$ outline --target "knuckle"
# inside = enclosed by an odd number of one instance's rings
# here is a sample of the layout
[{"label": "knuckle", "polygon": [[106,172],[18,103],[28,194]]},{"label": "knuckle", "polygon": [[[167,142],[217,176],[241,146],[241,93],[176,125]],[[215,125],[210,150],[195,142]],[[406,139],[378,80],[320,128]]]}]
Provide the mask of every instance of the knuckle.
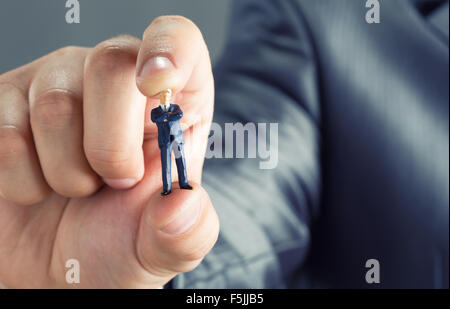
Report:
[{"label": "knuckle", "polygon": [[0,161],[4,162],[5,161],[9,161],[11,160],[15,161],[19,158],[26,154],[28,150],[27,143],[26,139],[22,135],[16,127],[10,126],[2,126],[0,129]]},{"label": "knuckle", "polygon": [[121,68],[123,64],[132,63],[136,61],[137,53],[137,49],[130,44],[127,39],[123,39],[123,35],[103,42],[97,45],[92,51],[88,57],[87,62],[87,69],[88,71],[92,70],[102,72],[108,72],[116,70]]},{"label": "knuckle", "polygon": [[14,84],[10,82],[0,82],[0,126],[8,126],[6,125],[16,126],[22,129],[26,128],[28,124],[28,104],[27,100],[23,91]]},{"label": "knuckle", "polygon": [[[61,181],[61,179],[54,179],[48,178],[49,184],[55,192],[65,197],[76,198],[89,196],[98,190],[100,185],[96,178],[87,176],[82,178],[78,177],[66,177],[71,179],[70,183],[66,181]],[[65,175],[70,175],[70,173],[62,173]]]},{"label": "knuckle", "polygon": [[74,94],[67,90],[61,89],[51,89],[39,95],[35,101],[31,105],[31,111],[30,115],[32,124],[34,127],[36,125],[43,129],[56,128],[62,128],[72,124],[75,117],[80,116],[81,118],[81,104]]},{"label": "knuckle", "polygon": [[131,154],[127,151],[108,149],[101,149],[97,148],[87,147],[85,151],[86,156],[91,165],[97,170],[101,172],[108,170],[120,171],[128,167],[131,160]]},{"label": "knuckle", "polygon": [[2,74],[0,74],[0,86],[4,88],[0,91],[0,93],[7,90],[16,91],[20,92],[25,97],[27,93],[27,89],[23,81],[20,77],[29,70],[29,65],[25,65],[25,66],[17,68],[11,71],[6,72]]},{"label": "knuckle", "polygon": [[36,190],[28,190],[25,195],[22,191],[20,192],[15,192],[18,191],[13,189],[8,192],[4,193],[5,197],[5,199],[13,202],[20,205],[25,206],[29,206],[37,204],[42,202],[49,196],[50,192],[50,191],[34,189]]},{"label": "knuckle", "polygon": [[61,57],[72,56],[77,54],[83,51],[84,49],[83,47],[73,46],[66,46],[56,50],[51,54],[56,57]]},{"label": "knuckle", "polygon": [[8,80],[0,74],[0,95],[3,96],[9,95],[14,96],[19,96],[23,98],[25,98],[25,96],[23,90],[16,85],[15,83]]}]

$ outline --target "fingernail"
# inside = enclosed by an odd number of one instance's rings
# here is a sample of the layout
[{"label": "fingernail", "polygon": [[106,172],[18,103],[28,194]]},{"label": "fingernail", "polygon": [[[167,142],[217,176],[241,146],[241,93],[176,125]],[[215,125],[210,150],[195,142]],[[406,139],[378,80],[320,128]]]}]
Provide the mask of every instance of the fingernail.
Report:
[{"label": "fingernail", "polygon": [[200,214],[201,204],[198,202],[189,205],[186,209],[181,210],[168,224],[161,229],[162,232],[172,235],[178,235],[183,233],[187,231],[191,227],[195,224]]},{"label": "fingernail", "polygon": [[115,189],[127,189],[133,187],[136,183],[137,182],[136,179],[130,178],[119,179],[103,178],[104,182],[109,186]]},{"label": "fingernail", "polygon": [[174,67],[173,63],[166,57],[162,56],[157,56],[152,58],[151,58],[145,63],[140,72],[139,77],[143,78],[147,77],[151,77],[151,76],[166,70],[170,70],[175,68]]}]

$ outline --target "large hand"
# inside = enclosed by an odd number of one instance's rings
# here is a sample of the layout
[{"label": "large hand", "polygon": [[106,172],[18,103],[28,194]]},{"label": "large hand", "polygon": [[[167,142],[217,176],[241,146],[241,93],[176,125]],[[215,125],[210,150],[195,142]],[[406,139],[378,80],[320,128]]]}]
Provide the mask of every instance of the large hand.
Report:
[{"label": "large hand", "polygon": [[[0,208],[0,282],[7,287],[143,287],[154,288],[162,286],[178,273],[193,270],[216,242],[219,228],[218,219],[206,192],[200,185],[204,154],[213,108],[213,80],[208,52],[199,29],[190,20],[175,16],[158,17],[146,30],[142,41],[134,37],[120,36],[101,43],[94,48],[68,47],[54,52],[31,63],[0,76]],[[181,123],[185,130],[188,176],[194,187],[194,191],[180,190],[175,183],[172,194],[162,197],[160,152],[157,143],[157,129],[150,119],[150,110],[158,105],[157,93],[166,88],[174,89],[175,99],[185,113]],[[78,259],[81,268],[79,285],[66,284],[66,262],[70,259]]]}]

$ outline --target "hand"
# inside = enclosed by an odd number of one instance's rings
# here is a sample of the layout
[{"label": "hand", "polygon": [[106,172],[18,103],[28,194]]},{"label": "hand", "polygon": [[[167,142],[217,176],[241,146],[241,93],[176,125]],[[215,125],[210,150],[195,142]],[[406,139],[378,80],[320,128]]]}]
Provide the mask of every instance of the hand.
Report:
[{"label": "hand", "polygon": [[[177,274],[194,269],[216,242],[219,228],[218,218],[206,191],[201,186],[201,173],[213,108],[213,80],[208,51],[198,28],[184,17],[166,16],[155,19],[144,33],[142,41],[131,36],[119,36],[103,42],[92,48],[66,47],[0,76],[0,285],[12,288],[44,287],[123,288],[160,288]],[[182,190],[174,183],[172,195],[161,197],[161,168],[156,126],[150,121],[150,110],[159,105],[158,92],[168,88],[174,90],[174,100],[185,112],[182,124],[185,129],[185,146],[189,178],[193,183],[194,191]],[[80,262],[80,285],[66,284],[66,262],[71,258]],[[174,170],[173,179],[178,179]]]}]

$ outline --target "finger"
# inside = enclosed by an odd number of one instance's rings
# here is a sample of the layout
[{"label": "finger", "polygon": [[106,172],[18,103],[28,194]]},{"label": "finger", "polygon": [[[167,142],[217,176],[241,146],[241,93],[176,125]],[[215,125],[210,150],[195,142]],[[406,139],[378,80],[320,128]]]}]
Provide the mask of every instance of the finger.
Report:
[{"label": "finger", "polygon": [[155,19],[144,32],[143,37],[143,41],[139,53],[137,65],[137,84],[142,93],[149,97],[155,96],[164,89],[172,89],[175,93],[183,90],[187,92],[193,92],[201,90],[205,88],[205,83],[212,79],[211,67],[208,50],[199,29],[193,22],[186,18],[179,16],[162,16]]},{"label": "finger", "polygon": [[183,112],[183,117],[180,122],[185,135],[186,143],[185,149],[187,164],[189,171],[189,177],[200,183],[205,150],[213,111],[214,93],[214,85],[209,53],[201,33],[192,21],[180,16],[163,16],[155,19],[145,31],[138,58],[137,69],[137,85],[141,92],[150,98],[146,113],[145,130],[146,136],[153,137],[157,136],[157,129],[150,119],[150,110],[158,105],[158,98],[151,98],[163,90],[170,88],[175,92],[173,103],[179,104]]},{"label": "finger", "polygon": [[[43,201],[49,194],[50,190],[42,174],[36,154],[28,119],[28,103],[26,92],[23,88],[16,86],[17,80],[12,82],[0,80],[0,196],[14,203],[24,205],[31,205]],[[21,84],[28,89],[26,83]]]},{"label": "finger", "polygon": [[137,245],[138,258],[145,269],[160,280],[155,280],[155,287],[163,285],[178,273],[190,271],[196,267],[210,250],[217,240],[219,229],[219,223],[218,218],[207,193],[199,184],[193,184],[194,190],[186,190],[174,189],[170,195],[162,197],[159,193],[153,195],[142,215],[138,234]]},{"label": "finger", "polygon": [[82,107],[83,67],[88,48],[68,47],[54,53],[50,61],[43,65],[35,75],[30,88],[30,120],[37,152],[40,160],[40,164],[48,184],[58,193],[67,197],[76,197],[87,196],[95,192],[101,185],[101,181],[91,168],[84,154],[83,145],[83,128]]},{"label": "finger", "polygon": [[137,89],[135,79],[136,60],[140,43],[138,39],[128,36],[121,36],[106,41],[95,47],[86,60],[84,79],[84,147],[87,158],[94,170],[112,187],[122,189],[131,187],[142,178],[144,171],[144,165],[142,147],[144,118],[146,99]]}]

